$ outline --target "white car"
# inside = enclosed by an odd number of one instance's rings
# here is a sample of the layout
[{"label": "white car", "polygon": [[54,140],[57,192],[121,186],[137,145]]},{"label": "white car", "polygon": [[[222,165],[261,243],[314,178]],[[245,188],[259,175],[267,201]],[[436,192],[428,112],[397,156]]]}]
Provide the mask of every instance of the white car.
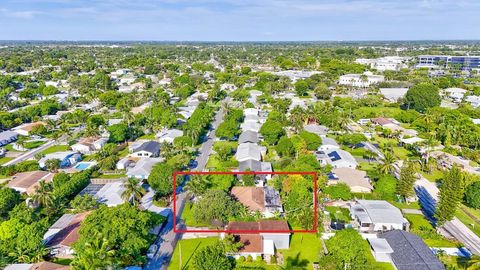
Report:
[{"label": "white car", "polygon": [[154,256],[158,248],[159,247],[155,244],[154,244],[150,246],[147,252],[147,257],[148,259],[152,259]]}]

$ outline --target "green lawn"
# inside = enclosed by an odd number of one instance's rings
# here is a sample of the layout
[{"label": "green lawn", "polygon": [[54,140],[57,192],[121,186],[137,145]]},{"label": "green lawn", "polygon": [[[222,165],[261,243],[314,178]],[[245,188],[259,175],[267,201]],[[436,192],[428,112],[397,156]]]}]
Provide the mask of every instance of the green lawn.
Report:
[{"label": "green lawn", "polygon": [[207,227],[210,225],[205,223],[200,223],[196,222],[193,216],[193,210],[192,212],[193,206],[191,203],[187,203],[182,211],[181,220],[182,218],[187,226],[198,227]]},{"label": "green lawn", "polygon": [[238,167],[238,162],[233,156],[229,158],[231,159],[225,160],[221,160],[217,154],[212,154],[209,158],[209,159],[206,165],[206,168],[210,168],[215,169],[219,168],[226,169],[234,167]]},{"label": "green lawn", "polygon": [[155,134],[145,134],[140,137],[138,139],[153,140],[155,139]]},{"label": "green lawn", "polygon": [[298,266],[302,266],[306,269],[312,269],[313,263],[318,261],[320,252],[322,252],[322,245],[320,239],[316,234],[310,233],[296,233],[292,235],[290,243],[290,248],[287,250],[278,250],[284,255],[284,264],[289,260],[294,260],[298,262]]},{"label": "green lawn", "polygon": [[429,174],[424,172],[421,174],[428,180],[432,182],[436,182],[442,178],[444,174],[444,172],[440,170],[436,169]]},{"label": "green lawn", "polygon": [[366,172],[376,170],[377,162],[360,162],[359,165],[358,170],[368,171]]},{"label": "green lawn", "polygon": [[[202,247],[215,244],[219,239],[215,237],[211,237],[209,238],[185,239],[180,240],[177,244],[175,249],[168,269],[175,270],[182,270],[193,269],[191,262],[196,251]],[[180,248],[181,252],[182,263],[180,266]]]},{"label": "green lawn", "polygon": [[0,165],[1,165],[15,158],[9,157],[3,157],[1,158],[0,159]]},{"label": "green lawn", "polygon": [[417,202],[411,202],[407,204],[408,203],[402,203],[391,201],[390,202],[391,204],[400,209],[416,209],[420,210],[421,208],[420,204]]},{"label": "green lawn", "polygon": [[3,148],[8,151],[15,152],[23,152],[18,150],[17,150],[13,148],[13,143],[11,143],[9,144],[4,146]]},{"label": "green lawn", "polygon": [[344,208],[331,206],[328,206],[324,209],[330,213],[330,218],[332,219],[344,221],[351,221],[350,212],[348,209]]},{"label": "green lawn", "polygon": [[67,145],[54,145],[50,147],[41,152],[44,155],[57,152],[66,151],[68,150],[69,146]]},{"label": "green lawn", "polygon": [[[480,236],[480,223],[476,221],[480,220],[480,211],[478,210],[473,209],[463,205],[461,205],[461,207],[456,211],[455,216],[464,224],[469,228],[478,236]],[[471,217],[473,216],[474,218]]]},{"label": "green lawn", "polygon": [[39,147],[47,142],[43,141],[29,141],[31,142],[26,142],[25,144],[25,148],[29,149],[33,149]]},{"label": "green lawn", "polygon": [[127,177],[126,174],[102,174],[95,178],[110,179],[124,178]]},{"label": "green lawn", "polygon": [[423,215],[413,214],[404,214],[405,218],[410,222],[410,228],[411,232],[417,235],[424,240],[425,243],[430,247],[457,247],[458,243],[449,240],[437,233],[435,229],[427,219]]}]

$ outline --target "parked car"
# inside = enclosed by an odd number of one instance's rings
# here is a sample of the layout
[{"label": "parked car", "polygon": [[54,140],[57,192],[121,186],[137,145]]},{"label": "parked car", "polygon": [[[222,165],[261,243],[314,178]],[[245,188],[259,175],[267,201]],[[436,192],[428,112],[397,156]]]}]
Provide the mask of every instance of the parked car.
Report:
[{"label": "parked car", "polygon": [[156,253],[158,248],[159,247],[155,244],[154,244],[150,246],[147,252],[147,257],[148,259],[152,259]]}]

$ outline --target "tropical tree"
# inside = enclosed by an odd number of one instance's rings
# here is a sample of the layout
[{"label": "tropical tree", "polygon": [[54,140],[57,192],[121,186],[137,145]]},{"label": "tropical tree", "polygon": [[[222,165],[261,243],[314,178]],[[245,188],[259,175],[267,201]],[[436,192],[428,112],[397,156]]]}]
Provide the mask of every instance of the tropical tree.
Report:
[{"label": "tropical tree", "polygon": [[200,196],[205,193],[208,188],[210,184],[209,178],[207,177],[202,177],[202,175],[191,175],[186,183],[185,187],[188,192],[195,196]]},{"label": "tropical tree", "polygon": [[384,157],[378,167],[379,171],[383,174],[388,174],[392,172],[393,172],[394,169],[395,157],[392,153],[388,152],[384,152]]},{"label": "tropical tree", "polygon": [[60,167],[61,163],[62,162],[58,159],[48,159],[47,161],[46,159],[45,165],[48,170],[52,172],[57,172]]},{"label": "tropical tree", "polygon": [[53,185],[50,183],[45,182],[45,180],[41,180],[36,188],[36,192],[33,196],[33,200],[38,204],[41,206],[45,207],[46,209],[50,209],[54,207],[55,203],[55,197],[53,191]]},{"label": "tropical tree", "polygon": [[446,222],[450,220],[454,217],[456,211],[464,196],[464,182],[465,177],[458,167],[455,165],[447,172],[446,172],[441,182],[439,197],[439,201],[436,209],[435,216],[439,225],[442,225]]},{"label": "tropical tree", "polygon": [[113,258],[116,253],[116,251],[112,249],[110,244],[107,239],[100,236],[95,237],[88,242],[84,244],[82,248],[82,252],[76,255],[74,261],[73,259],[72,265],[75,269],[86,270],[107,269],[111,268],[114,262]]},{"label": "tropical tree", "polygon": [[405,201],[410,197],[414,195],[415,194],[414,189],[414,184],[417,179],[416,174],[415,165],[411,162],[406,162],[402,167],[400,173],[400,177],[397,186],[396,190],[398,195],[402,196]]},{"label": "tropical tree", "polygon": [[145,189],[141,186],[140,181],[139,179],[134,178],[130,178],[123,184],[125,189],[124,190],[121,195],[123,200],[127,201],[131,201],[132,205],[137,206],[139,205],[142,198],[145,193]]}]

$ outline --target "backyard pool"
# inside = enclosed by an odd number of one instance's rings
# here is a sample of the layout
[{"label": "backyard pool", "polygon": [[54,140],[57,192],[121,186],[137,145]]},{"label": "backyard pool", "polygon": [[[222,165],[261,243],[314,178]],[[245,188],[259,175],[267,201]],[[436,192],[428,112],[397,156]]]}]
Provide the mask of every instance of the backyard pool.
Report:
[{"label": "backyard pool", "polygon": [[80,170],[84,170],[96,164],[93,162],[79,162],[78,164],[74,166],[75,169]]}]

